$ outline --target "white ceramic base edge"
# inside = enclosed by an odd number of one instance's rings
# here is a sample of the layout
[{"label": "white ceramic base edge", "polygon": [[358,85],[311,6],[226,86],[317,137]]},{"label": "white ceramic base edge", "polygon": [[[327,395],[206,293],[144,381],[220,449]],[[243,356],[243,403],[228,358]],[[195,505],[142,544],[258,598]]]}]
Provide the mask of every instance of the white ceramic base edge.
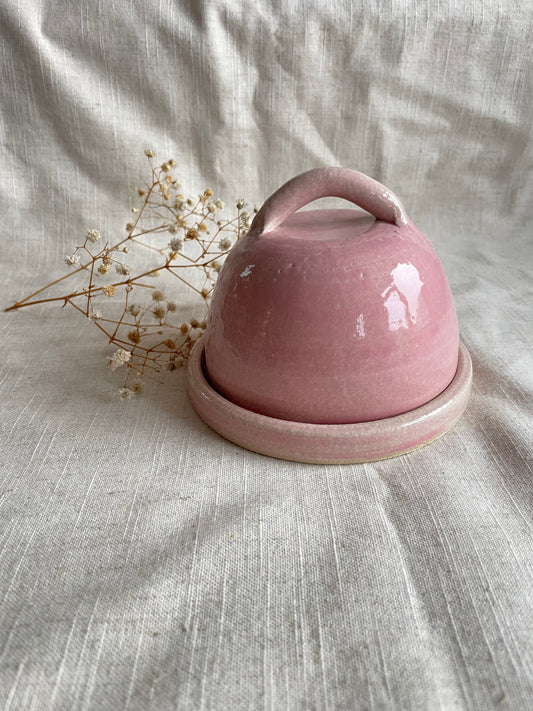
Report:
[{"label": "white ceramic base edge", "polygon": [[225,438],[246,449],[276,458],[309,463],[332,464],[367,462],[398,456],[429,443],[449,431],[461,417],[469,400],[472,378],[471,358],[464,344],[460,341],[457,372],[450,385],[438,396],[423,406],[397,416],[369,422],[331,425],[294,422],[273,418],[242,408],[221,395],[209,384],[204,372],[204,337],[194,345],[188,364],[188,391],[191,402],[198,415],[214,430]]}]

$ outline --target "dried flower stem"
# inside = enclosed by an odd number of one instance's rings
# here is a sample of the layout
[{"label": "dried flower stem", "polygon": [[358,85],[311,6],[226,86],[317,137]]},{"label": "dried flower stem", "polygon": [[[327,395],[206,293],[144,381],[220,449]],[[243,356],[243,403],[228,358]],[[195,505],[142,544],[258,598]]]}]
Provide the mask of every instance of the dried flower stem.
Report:
[{"label": "dried flower stem", "polygon": [[[64,308],[67,304],[92,321],[95,325],[118,350],[108,358],[108,364],[113,370],[125,365],[127,374],[120,392],[121,397],[128,398],[142,391],[141,379],[145,377],[161,382],[159,375],[163,367],[174,370],[183,366],[195,342],[204,330],[209,300],[222,262],[235,241],[245,234],[251,223],[251,215],[244,210],[246,204],[241,199],[237,204],[237,215],[230,219],[217,219],[224,206],[221,200],[213,200],[213,192],[209,188],[195,198],[187,198],[179,191],[181,186],[171,173],[176,164],[173,159],[154,166],[154,152],[147,149],[146,154],[150,163],[151,182],[137,192],[142,199],[140,208],[132,208],[136,218],[126,225],[126,236],[111,244],[108,240],[98,251],[92,245],[100,241],[100,233],[93,228],[88,232],[83,243],[76,247],[73,254],[65,257],[65,262],[72,270],[11,305],[6,311],[16,310],[37,304],[61,302]],[[165,296],[164,292],[144,280],[163,275],[171,275],[202,299],[204,311],[204,319],[185,318],[179,313],[176,303]],[[158,261],[133,274],[133,267],[124,261],[131,247],[137,247]],[[86,284],[58,296],[34,298],[76,276],[86,276]],[[132,301],[132,295],[147,289],[151,294],[151,301],[143,306]],[[121,306],[118,313],[103,315],[101,310],[110,303]],[[126,278],[113,281],[106,276],[112,268]],[[130,376],[137,376],[135,382],[129,387]],[[76,302],[81,298],[83,305]]]}]

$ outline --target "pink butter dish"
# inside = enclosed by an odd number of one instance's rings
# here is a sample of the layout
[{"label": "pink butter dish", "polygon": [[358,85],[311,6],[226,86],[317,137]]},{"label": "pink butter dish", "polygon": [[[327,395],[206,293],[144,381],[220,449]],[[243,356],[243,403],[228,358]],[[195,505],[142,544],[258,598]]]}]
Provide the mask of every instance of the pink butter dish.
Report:
[{"label": "pink butter dish", "polygon": [[[456,312],[447,278],[429,240],[411,223],[397,197],[379,183],[361,173],[340,167],[310,170],[287,182],[264,203],[246,236],[231,250],[217,281],[205,335],[195,344],[189,364],[189,394],[194,407],[203,420],[225,438],[256,452],[290,460],[323,463],[371,461],[401,454],[423,445],[448,431],[464,412],[470,393],[472,370],[468,350],[459,342]],[[327,196],[344,198],[364,209],[297,210],[313,200]]]}]

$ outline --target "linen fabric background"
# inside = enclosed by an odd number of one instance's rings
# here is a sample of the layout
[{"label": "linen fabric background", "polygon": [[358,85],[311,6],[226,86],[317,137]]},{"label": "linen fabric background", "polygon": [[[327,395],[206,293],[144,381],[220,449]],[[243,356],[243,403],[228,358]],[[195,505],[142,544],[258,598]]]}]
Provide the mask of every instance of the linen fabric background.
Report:
[{"label": "linen fabric background", "polygon": [[474,363],[473,394],[464,417],[447,436],[407,456],[365,465],[318,466],[280,461],[248,452],[220,438],[198,419],[186,396],[184,371],[127,403],[115,397],[121,380],[104,367],[112,350],[89,321],[51,304],[1,315],[0,626],[0,707],[5,711],[152,710],[429,711],[533,710],[533,602],[532,363],[531,352],[533,12],[524,0],[296,2],[3,0],[0,10],[1,122],[2,308],[66,272],[63,261],[89,228],[99,228],[107,239],[122,233],[138,186],[146,176],[145,147],[178,161],[177,175],[191,194],[210,186],[229,205],[242,196],[256,205],[297,172],[324,165],[342,165],[368,173],[398,194],[412,220],[430,237],[445,267],[454,294],[461,332]]}]

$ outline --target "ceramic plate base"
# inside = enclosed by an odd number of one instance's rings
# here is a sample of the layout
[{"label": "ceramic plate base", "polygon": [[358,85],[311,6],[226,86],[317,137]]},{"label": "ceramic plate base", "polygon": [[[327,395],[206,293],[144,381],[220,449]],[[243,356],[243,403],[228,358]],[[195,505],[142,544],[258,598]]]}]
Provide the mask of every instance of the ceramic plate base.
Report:
[{"label": "ceramic plate base", "polygon": [[269,417],[240,407],[219,394],[209,383],[204,372],[204,339],[202,337],[194,347],[188,365],[188,393],[194,408],[200,417],[214,430],[227,439],[251,451],[277,458],[301,462],[330,464],[368,462],[401,455],[429,443],[449,431],[463,414],[469,399],[472,379],[472,366],[470,356],[464,344],[460,343],[457,373],[449,386],[438,396],[425,405],[398,416],[369,422],[334,425],[293,422]]}]

